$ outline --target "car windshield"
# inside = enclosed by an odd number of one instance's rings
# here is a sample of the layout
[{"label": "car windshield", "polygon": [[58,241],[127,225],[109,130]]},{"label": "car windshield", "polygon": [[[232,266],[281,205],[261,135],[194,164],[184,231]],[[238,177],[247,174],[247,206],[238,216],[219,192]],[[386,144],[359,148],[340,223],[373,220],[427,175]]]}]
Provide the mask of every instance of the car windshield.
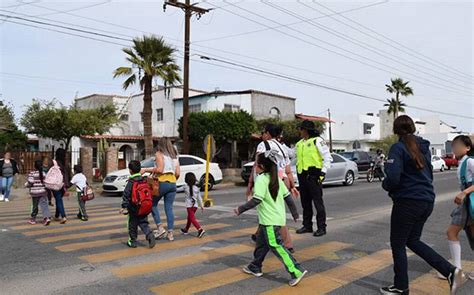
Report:
[{"label": "car windshield", "polygon": [[352,152],[342,152],[344,153],[340,153],[340,155],[347,159],[352,160],[354,157],[354,153]]},{"label": "car windshield", "polygon": [[147,159],[146,159],[142,161],[141,162],[141,167],[144,168],[150,168],[155,166],[155,158],[149,158]]}]

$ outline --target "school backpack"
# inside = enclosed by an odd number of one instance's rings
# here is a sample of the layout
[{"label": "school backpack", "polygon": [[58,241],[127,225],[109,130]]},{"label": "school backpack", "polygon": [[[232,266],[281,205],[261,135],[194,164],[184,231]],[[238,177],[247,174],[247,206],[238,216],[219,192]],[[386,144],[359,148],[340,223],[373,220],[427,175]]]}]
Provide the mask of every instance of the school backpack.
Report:
[{"label": "school backpack", "polygon": [[152,210],[152,191],[146,179],[145,180],[137,181],[133,182],[132,191],[131,203],[137,207],[137,216],[144,216],[150,214]]},{"label": "school backpack", "polygon": [[[467,188],[471,186],[473,180],[469,180],[472,182],[468,182],[467,177],[467,165],[469,160],[474,160],[474,158],[467,158],[462,164],[460,168],[459,167],[460,173],[461,182],[464,188]],[[465,204],[467,208],[467,210],[472,220],[473,218],[474,220],[474,193],[469,194],[471,195],[466,196],[466,200]]]},{"label": "school backpack", "polygon": [[95,198],[95,194],[93,189],[87,182],[86,185],[83,189],[81,193],[81,197],[82,201],[86,202],[89,201],[93,200]]},{"label": "school backpack", "polygon": [[54,191],[58,191],[64,188],[64,179],[59,165],[58,165],[56,160],[53,160],[53,165],[49,170],[44,180],[45,187],[49,189]]}]

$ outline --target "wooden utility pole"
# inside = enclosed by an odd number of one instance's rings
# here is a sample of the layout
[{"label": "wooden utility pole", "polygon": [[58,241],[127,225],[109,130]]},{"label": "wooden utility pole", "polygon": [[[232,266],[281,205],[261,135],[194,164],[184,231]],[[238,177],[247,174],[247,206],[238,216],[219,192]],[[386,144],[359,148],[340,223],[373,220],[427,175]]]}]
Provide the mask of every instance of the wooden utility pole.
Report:
[{"label": "wooden utility pole", "polygon": [[329,147],[331,154],[333,151],[332,134],[332,129],[331,114],[330,109],[328,109],[329,132]]},{"label": "wooden utility pole", "polygon": [[183,153],[188,154],[190,149],[189,138],[188,120],[189,116],[189,66],[190,44],[190,24],[192,15],[195,14],[197,15],[198,19],[205,13],[209,12],[209,9],[200,8],[190,3],[190,0],[185,0],[185,2],[180,2],[176,0],[170,0],[164,2],[163,9],[165,10],[167,5],[175,7],[180,8],[184,11],[185,15],[184,47],[183,86],[183,135]]}]

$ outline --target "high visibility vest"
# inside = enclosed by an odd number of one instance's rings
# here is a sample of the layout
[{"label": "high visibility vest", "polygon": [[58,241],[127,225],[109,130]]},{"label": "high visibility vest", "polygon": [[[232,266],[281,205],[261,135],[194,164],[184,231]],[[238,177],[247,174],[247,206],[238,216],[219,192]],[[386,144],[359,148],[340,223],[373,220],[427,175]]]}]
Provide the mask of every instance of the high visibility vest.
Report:
[{"label": "high visibility vest", "polygon": [[317,138],[315,137],[309,139],[305,141],[304,139],[300,140],[296,145],[297,167],[297,171],[300,175],[303,171],[307,171],[311,167],[315,167],[322,170],[323,164],[323,159],[317,147],[316,146],[316,142]]}]

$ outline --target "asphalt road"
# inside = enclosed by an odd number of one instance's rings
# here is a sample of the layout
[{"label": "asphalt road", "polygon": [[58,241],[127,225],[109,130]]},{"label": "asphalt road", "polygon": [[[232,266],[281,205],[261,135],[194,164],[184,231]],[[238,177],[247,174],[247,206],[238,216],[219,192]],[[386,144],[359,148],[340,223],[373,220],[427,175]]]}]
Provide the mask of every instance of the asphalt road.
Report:
[{"label": "asphalt road", "polygon": [[[90,221],[82,222],[72,219],[77,209],[74,199],[66,200],[70,221],[65,225],[52,224],[49,228],[26,225],[29,200],[25,196],[25,190],[15,190],[13,202],[0,204],[0,294],[189,294],[193,293],[212,294],[318,294],[376,294],[379,287],[390,283],[393,277],[391,254],[389,250],[389,221],[391,201],[381,189],[378,182],[370,184],[360,180],[351,187],[330,186],[323,189],[328,216],[328,235],[321,238],[293,235],[297,258],[311,273],[298,287],[289,289],[286,284],[289,277],[270,253],[264,264],[265,275],[260,278],[247,277],[239,268],[251,260],[253,245],[248,238],[256,226],[255,211],[236,218],[231,210],[244,201],[244,187],[218,186],[210,195],[216,204],[198,216],[208,233],[202,240],[192,236],[182,237],[177,232],[175,242],[159,241],[153,250],[147,249],[143,241],[138,249],[128,249],[125,245],[127,237],[124,229],[125,219],[117,213],[121,198],[110,196],[101,196],[89,204]],[[458,189],[455,172],[444,172],[435,174],[437,201],[435,210],[424,231],[424,240],[446,257],[448,253],[445,231],[450,220],[449,214],[454,207],[452,200]],[[411,294],[447,294],[447,283],[436,278],[429,266],[416,256],[409,259],[410,268]],[[176,220],[178,229],[185,217],[182,194],[178,194],[175,205]],[[466,269],[474,271],[473,255],[463,237],[463,255]],[[473,294],[473,282],[458,294]],[[291,229],[301,225],[289,222]]]}]

